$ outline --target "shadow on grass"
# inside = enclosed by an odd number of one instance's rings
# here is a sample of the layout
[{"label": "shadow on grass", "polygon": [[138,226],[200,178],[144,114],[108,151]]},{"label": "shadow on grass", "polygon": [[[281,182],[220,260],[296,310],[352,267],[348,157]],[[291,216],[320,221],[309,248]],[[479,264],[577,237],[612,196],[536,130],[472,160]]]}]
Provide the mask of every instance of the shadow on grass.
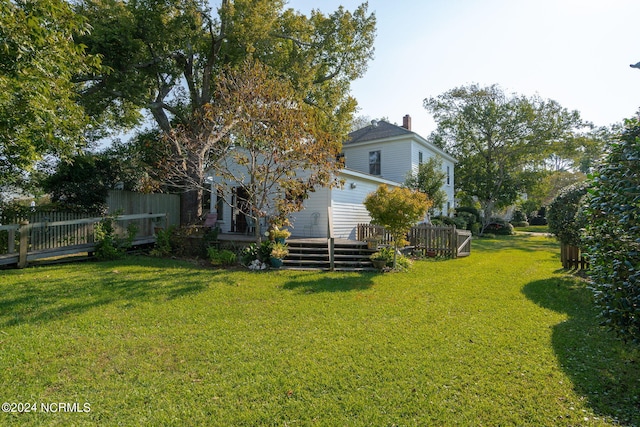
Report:
[{"label": "shadow on grass", "polygon": [[613,333],[600,326],[590,293],[584,281],[574,278],[569,277],[542,280],[529,283],[523,290],[524,294],[537,304],[545,308],[568,315],[568,320],[553,327],[552,343],[561,367],[571,379],[576,392],[587,399],[594,411],[601,416],[613,418],[624,425],[640,425],[640,350],[615,339]]},{"label": "shadow on grass", "polygon": [[305,275],[297,275],[283,285],[283,289],[290,290],[297,290],[302,293],[335,292],[344,292],[361,290],[365,290],[369,288],[374,284],[373,278],[377,273],[354,273],[342,276],[326,273],[321,274]]},{"label": "shadow on grass", "polygon": [[[153,301],[166,301],[201,292],[206,289],[207,285],[201,270],[174,262],[165,260],[129,258],[120,261],[74,265],[67,265],[60,267],[16,271],[15,275],[21,275],[22,279],[11,281],[11,288],[6,288],[0,297],[0,328],[23,324],[36,324],[60,319],[67,316],[85,312],[93,308],[110,304],[122,304],[128,307],[141,303]],[[129,268],[138,264],[140,268]],[[209,278],[211,273],[207,272]]]}]

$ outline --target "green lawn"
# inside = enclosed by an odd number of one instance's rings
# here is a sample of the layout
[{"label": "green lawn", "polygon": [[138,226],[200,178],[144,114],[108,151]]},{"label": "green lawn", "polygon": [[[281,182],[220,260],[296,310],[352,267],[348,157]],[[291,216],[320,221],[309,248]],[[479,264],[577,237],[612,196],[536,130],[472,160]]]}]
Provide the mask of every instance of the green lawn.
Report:
[{"label": "green lawn", "polygon": [[549,229],[548,225],[541,226],[529,225],[531,226],[523,227],[517,227],[516,226],[515,231],[517,231],[532,233],[549,233]]},{"label": "green lawn", "polygon": [[[560,270],[557,244],[551,238],[521,236],[474,240],[472,257],[457,260],[416,262],[411,272],[384,274],[224,271],[198,268],[184,262],[135,257],[122,261],[45,267],[0,272],[0,401],[36,404],[37,413],[1,413],[0,425],[303,426],[456,426],[460,425],[513,426],[640,425],[640,359],[638,351],[619,342],[598,326],[585,284]],[[43,412],[43,407],[90,410],[81,413]],[[69,408],[54,403],[78,403]]]}]

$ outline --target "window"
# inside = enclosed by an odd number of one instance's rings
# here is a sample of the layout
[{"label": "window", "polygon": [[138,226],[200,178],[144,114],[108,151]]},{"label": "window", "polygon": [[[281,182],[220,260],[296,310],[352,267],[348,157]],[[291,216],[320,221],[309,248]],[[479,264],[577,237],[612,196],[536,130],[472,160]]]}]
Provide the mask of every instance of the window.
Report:
[{"label": "window", "polygon": [[446,181],[447,185],[450,185],[450,166],[447,166],[446,169]]},{"label": "window", "polygon": [[375,151],[369,152],[369,173],[372,175],[380,175],[381,173],[381,151],[379,150]]},{"label": "window", "polygon": [[423,163],[423,152],[421,151],[419,151],[418,156],[418,163],[421,164]]}]

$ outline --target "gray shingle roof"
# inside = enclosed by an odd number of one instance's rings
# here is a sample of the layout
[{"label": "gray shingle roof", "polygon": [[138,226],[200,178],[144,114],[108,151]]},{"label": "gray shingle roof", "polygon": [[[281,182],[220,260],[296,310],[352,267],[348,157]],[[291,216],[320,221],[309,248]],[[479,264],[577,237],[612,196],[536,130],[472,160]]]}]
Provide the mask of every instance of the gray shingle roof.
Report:
[{"label": "gray shingle roof", "polygon": [[349,134],[349,139],[344,143],[346,144],[376,140],[391,137],[413,134],[415,133],[403,127],[391,124],[385,121],[378,121],[376,125],[370,125],[355,131]]}]

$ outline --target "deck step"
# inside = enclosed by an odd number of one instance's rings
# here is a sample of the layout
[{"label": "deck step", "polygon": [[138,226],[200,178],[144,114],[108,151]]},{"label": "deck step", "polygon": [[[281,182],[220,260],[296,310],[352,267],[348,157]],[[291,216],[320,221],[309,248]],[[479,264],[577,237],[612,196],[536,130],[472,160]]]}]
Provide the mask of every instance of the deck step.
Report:
[{"label": "deck step", "polygon": [[[288,242],[289,254],[283,261],[283,265],[282,269],[299,270],[331,270],[331,267],[329,250],[327,241],[320,240],[312,241],[297,241],[293,240]],[[376,251],[368,249],[366,243],[358,242],[343,242],[334,244],[334,271],[376,271],[369,258],[371,254]]]}]

